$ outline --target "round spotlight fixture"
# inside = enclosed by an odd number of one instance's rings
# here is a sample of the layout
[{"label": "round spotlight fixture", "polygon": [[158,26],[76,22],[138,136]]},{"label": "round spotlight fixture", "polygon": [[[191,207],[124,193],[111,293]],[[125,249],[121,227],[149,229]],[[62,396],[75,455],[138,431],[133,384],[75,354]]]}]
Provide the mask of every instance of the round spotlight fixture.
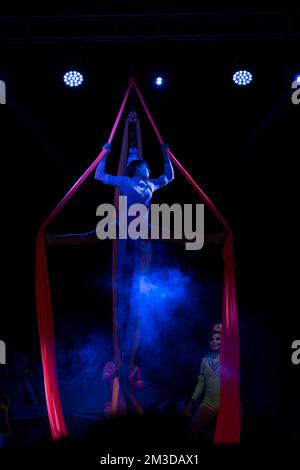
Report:
[{"label": "round spotlight fixture", "polygon": [[80,72],[76,71],[70,71],[64,74],[64,82],[67,86],[72,87],[76,87],[80,86],[83,82],[83,76]]},{"label": "round spotlight fixture", "polygon": [[253,79],[253,78],[252,74],[248,71],[244,70],[240,70],[240,71],[235,72],[233,76],[233,81],[236,85],[241,86],[245,86],[250,84]]}]

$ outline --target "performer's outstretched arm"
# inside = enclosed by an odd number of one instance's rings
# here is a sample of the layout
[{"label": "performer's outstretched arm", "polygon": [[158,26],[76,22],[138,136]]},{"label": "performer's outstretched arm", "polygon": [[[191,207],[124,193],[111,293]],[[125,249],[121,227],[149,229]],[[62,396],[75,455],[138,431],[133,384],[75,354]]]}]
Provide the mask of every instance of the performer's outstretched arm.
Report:
[{"label": "performer's outstretched arm", "polygon": [[150,180],[153,186],[153,190],[155,190],[160,188],[166,185],[174,179],[174,174],[173,167],[168,154],[166,150],[168,148],[166,144],[162,144],[161,149],[163,155],[164,161],[164,174],[160,176],[160,177],[156,179]]},{"label": "performer's outstretched arm", "polygon": [[168,154],[166,150],[168,148],[167,144],[162,144],[161,149],[163,155],[164,161],[164,176],[166,177],[167,181],[167,183],[171,182],[174,178],[174,172],[173,167]]},{"label": "performer's outstretched arm", "polygon": [[96,169],[95,175],[95,179],[96,179],[102,182],[102,183],[120,187],[124,182],[128,180],[128,177],[124,176],[114,176],[109,174],[105,172],[105,168],[107,156],[110,151],[110,146],[107,142],[103,148],[106,148],[108,151],[99,163]]}]

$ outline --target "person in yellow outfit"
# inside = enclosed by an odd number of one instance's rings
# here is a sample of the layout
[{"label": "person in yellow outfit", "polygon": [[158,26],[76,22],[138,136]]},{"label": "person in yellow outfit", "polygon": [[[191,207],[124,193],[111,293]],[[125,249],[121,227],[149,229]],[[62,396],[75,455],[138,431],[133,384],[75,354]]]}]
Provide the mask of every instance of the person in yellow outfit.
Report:
[{"label": "person in yellow outfit", "polygon": [[[207,431],[212,427],[215,422],[219,406],[220,390],[220,354],[222,331],[222,324],[219,323],[213,326],[210,347],[211,351],[201,361],[200,373],[198,377],[198,382],[191,399],[188,404],[185,413],[187,416],[193,416],[193,418],[191,424],[191,430],[193,438],[197,439],[200,433]],[[193,411],[196,403],[201,397],[204,396],[194,416],[193,415]]]}]

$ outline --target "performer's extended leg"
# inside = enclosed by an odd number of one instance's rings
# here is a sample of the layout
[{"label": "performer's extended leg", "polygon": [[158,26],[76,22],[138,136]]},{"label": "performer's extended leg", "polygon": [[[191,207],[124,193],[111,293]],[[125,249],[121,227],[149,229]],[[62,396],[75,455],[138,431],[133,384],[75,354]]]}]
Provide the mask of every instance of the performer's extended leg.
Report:
[{"label": "performer's extended leg", "polygon": [[116,306],[118,330],[118,340],[121,353],[124,347],[126,335],[127,325],[130,308],[130,299],[131,285],[129,281],[127,265],[128,259],[128,244],[128,240],[124,239],[119,239],[116,241],[117,245],[117,259],[116,272],[114,281],[116,290]]},{"label": "performer's extended leg", "polygon": [[141,290],[141,282],[143,278],[149,274],[151,259],[151,244],[149,240],[137,239],[139,240],[130,240],[128,244],[131,261],[130,267],[132,271],[129,275],[131,288],[130,301],[130,307],[129,311],[126,335],[126,342],[124,346],[124,352],[130,363],[134,362],[134,358],[139,344],[141,313],[141,306],[143,303],[143,294]]}]

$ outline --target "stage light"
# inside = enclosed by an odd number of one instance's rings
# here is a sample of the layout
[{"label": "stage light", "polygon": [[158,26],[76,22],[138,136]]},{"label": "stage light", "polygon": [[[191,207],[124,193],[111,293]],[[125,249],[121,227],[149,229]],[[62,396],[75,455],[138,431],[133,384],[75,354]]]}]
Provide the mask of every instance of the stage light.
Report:
[{"label": "stage light", "polygon": [[245,70],[241,70],[236,72],[235,72],[233,76],[233,80],[236,85],[243,86],[250,84],[253,78],[252,74],[249,72]]},{"label": "stage light", "polygon": [[300,74],[298,74],[295,76],[295,80],[300,83]]},{"label": "stage light", "polygon": [[64,83],[68,86],[73,87],[77,87],[81,85],[83,81],[83,77],[81,73],[76,71],[70,71],[64,74]]},{"label": "stage light", "polygon": [[163,77],[159,76],[155,78],[154,83],[156,87],[160,87],[164,85],[164,81]]}]

